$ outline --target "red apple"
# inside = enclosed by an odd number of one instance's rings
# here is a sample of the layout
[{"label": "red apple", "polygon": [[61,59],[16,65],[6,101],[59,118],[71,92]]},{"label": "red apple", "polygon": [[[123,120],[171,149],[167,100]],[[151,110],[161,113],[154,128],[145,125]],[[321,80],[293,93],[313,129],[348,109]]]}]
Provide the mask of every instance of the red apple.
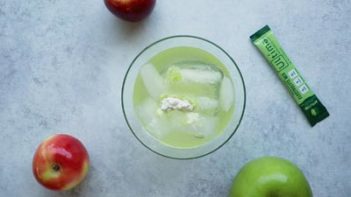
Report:
[{"label": "red apple", "polygon": [[77,139],[69,135],[63,134],[57,134],[48,138],[41,143],[34,154],[33,161],[32,165],[33,173],[37,181],[45,187],[49,189],[56,190],[67,190],[72,188],[79,184],[83,180],[87,174],[89,167],[89,158],[88,153],[83,144]]},{"label": "red apple", "polygon": [[128,21],[135,22],[139,21],[147,17],[152,11],[156,2],[156,0],[104,0],[106,7],[115,15],[120,18]]}]

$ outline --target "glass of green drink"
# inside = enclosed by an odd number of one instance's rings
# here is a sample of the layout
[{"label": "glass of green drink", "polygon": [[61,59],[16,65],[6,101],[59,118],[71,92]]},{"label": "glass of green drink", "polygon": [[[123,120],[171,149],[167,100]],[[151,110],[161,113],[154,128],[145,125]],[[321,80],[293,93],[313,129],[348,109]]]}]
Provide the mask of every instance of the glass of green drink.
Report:
[{"label": "glass of green drink", "polygon": [[208,154],[218,149],[233,136],[239,125],[244,114],[246,98],[245,87],[243,79],[239,69],[233,59],[222,49],[217,45],[202,38],[191,36],[172,36],[160,40],[150,45],[140,52],[132,62],[125,76],[122,89],[122,105],[124,116],[129,127],[137,139],[146,147],[154,152],[169,158],[184,159],[197,158]]}]

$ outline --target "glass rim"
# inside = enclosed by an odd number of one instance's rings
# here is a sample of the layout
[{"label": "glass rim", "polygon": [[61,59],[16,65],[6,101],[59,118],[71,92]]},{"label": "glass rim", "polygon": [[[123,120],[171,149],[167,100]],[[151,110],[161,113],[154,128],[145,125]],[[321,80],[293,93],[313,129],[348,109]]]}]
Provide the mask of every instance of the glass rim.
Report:
[{"label": "glass rim", "polygon": [[[200,158],[208,155],[216,151],[226,144],[232,137],[236,132],[240,125],[244,115],[246,107],[246,87],[244,79],[242,75],[241,71],[233,58],[221,47],[215,43],[211,41],[201,37],[190,35],[174,35],[172,36],[164,37],[148,45],[137,54],[128,67],[123,80],[121,92],[121,101],[123,116],[126,122],[128,127],[137,140],[145,147],[156,154],[167,158],[179,160],[188,160]],[[233,130],[229,136],[219,145],[215,148],[203,154],[197,156],[189,157],[175,157],[163,154],[153,149],[144,143],[137,135],[133,129],[128,119],[125,108],[124,103],[124,92],[127,78],[130,71],[136,61],[145,51],[159,43],[166,40],[172,39],[174,38],[191,38],[200,40],[208,43],[216,47],[221,51],[232,61],[236,68],[240,77],[243,87],[243,106],[238,123]]]}]

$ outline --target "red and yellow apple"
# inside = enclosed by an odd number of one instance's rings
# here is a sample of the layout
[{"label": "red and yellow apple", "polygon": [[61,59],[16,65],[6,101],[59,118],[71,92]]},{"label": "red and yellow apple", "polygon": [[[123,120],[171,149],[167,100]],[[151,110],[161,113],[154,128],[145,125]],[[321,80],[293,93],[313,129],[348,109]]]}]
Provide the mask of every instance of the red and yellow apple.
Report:
[{"label": "red and yellow apple", "polygon": [[33,173],[37,181],[45,187],[52,190],[67,190],[72,188],[79,184],[86,176],[88,172],[89,168],[89,158],[88,153],[86,149],[82,143],[77,139],[69,135],[63,134],[57,134],[48,138],[41,143],[34,154],[33,161],[32,165]]},{"label": "red and yellow apple", "polygon": [[106,7],[116,16],[124,20],[132,22],[136,22],[141,20],[147,17],[152,11],[155,5],[156,1],[157,0],[104,0]]}]

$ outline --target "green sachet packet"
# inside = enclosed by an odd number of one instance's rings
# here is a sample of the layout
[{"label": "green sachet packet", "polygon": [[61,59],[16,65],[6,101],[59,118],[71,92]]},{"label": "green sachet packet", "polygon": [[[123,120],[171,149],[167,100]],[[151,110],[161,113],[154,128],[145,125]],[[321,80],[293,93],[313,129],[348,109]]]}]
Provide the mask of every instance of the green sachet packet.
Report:
[{"label": "green sachet packet", "polygon": [[254,45],[258,48],[261,53],[270,64],[276,72],[281,80],[287,88],[297,104],[298,104],[312,126],[313,126],[324,119],[330,115],[327,110],[307,84],[295,66],[291,61],[282,48],[271,30],[267,24],[266,26],[261,29],[254,34],[250,36],[250,38]]}]

